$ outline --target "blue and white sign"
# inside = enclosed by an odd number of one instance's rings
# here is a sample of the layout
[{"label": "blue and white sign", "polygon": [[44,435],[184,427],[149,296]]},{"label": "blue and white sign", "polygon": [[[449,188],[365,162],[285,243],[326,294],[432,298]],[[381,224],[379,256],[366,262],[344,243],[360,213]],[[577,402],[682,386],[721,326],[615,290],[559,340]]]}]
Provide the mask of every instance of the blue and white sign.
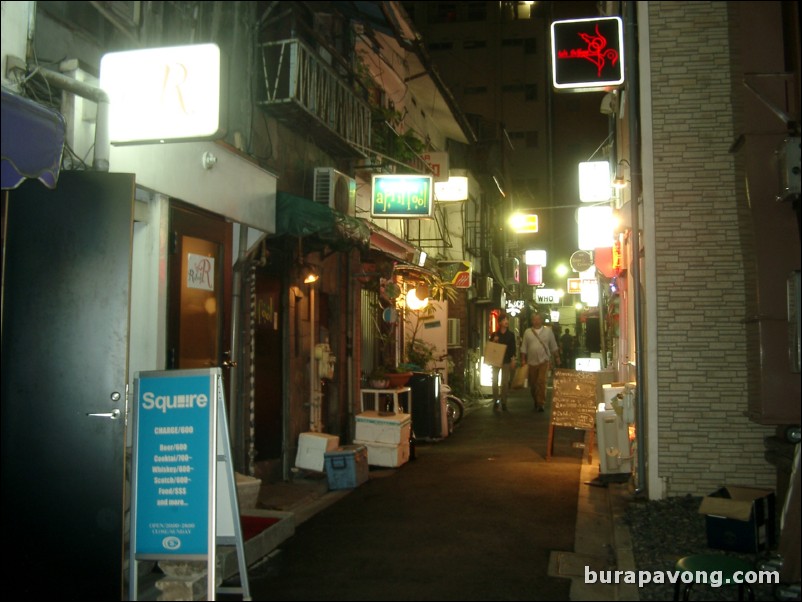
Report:
[{"label": "blue and white sign", "polygon": [[214,484],[217,376],[210,370],[186,371],[155,373],[137,379],[135,435],[135,553],[139,555],[194,557],[209,554],[210,502]]}]

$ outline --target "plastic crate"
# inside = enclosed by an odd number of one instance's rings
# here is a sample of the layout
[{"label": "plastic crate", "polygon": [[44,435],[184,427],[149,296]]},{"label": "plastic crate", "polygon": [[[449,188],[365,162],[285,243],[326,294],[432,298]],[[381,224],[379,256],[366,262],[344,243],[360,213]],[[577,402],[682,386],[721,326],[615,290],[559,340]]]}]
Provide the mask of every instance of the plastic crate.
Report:
[{"label": "plastic crate", "polygon": [[335,490],[355,488],[368,480],[369,469],[367,448],[362,445],[350,445],[342,447],[335,451],[325,453],[325,467],[330,490]]}]

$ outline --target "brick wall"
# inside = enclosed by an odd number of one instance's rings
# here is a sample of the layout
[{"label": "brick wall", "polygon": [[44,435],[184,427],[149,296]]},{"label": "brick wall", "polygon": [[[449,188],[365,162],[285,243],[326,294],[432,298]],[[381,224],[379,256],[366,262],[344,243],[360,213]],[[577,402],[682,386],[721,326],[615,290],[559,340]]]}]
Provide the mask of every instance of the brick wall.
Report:
[{"label": "brick wall", "polygon": [[654,158],[655,249],[657,295],[646,302],[657,304],[658,474],[666,483],[666,495],[707,494],[723,483],[773,487],[775,479],[774,468],[764,460],[763,438],[772,432],[743,417],[748,405],[747,340],[743,319],[747,302],[743,241],[739,221],[739,202],[743,202],[735,156],[728,150],[734,139],[733,82],[728,24],[728,2],[649,2]]}]

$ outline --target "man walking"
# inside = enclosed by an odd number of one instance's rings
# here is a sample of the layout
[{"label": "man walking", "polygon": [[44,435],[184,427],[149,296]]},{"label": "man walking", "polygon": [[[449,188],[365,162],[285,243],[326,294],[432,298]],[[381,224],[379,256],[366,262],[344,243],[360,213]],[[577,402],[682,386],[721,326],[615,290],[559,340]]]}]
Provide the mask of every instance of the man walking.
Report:
[{"label": "man walking", "polygon": [[[506,349],[502,366],[492,368],[492,390],[494,401],[494,411],[502,410],[507,412],[507,402],[509,385],[513,368],[515,363],[516,347],[516,338],[514,333],[509,330],[509,319],[507,315],[503,313],[499,315],[497,331],[491,335],[490,341],[500,344],[505,345]],[[500,391],[499,393],[499,374],[501,378]]]},{"label": "man walking", "polygon": [[534,403],[534,411],[543,412],[545,407],[546,397],[546,382],[551,360],[555,362],[555,366],[560,366],[559,348],[551,328],[543,326],[543,318],[535,311],[531,316],[531,327],[524,332],[521,350],[522,363],[528,364],[528,379],[530,390]]},{"label": "man walking", "polygon": [[561,353],[560,354],[561,363],[568,368],[572,367],[574,355],[574,338],[571,334],[570,329],[566,328],[565,333],[560,338]]}]

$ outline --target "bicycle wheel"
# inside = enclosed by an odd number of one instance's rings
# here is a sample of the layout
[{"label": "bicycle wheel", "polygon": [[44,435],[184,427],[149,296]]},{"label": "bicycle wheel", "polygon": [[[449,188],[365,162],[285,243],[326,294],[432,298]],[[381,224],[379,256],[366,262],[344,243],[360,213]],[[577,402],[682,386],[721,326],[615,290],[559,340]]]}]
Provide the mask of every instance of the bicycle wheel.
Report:
[{"label": "bicycle wheel", "polygon": [[464,404],[461,399],[453,395],[446,395],[446,404],[449,415],[453,417],[453,422],[456,426],[462,419],[464,414]]}]

